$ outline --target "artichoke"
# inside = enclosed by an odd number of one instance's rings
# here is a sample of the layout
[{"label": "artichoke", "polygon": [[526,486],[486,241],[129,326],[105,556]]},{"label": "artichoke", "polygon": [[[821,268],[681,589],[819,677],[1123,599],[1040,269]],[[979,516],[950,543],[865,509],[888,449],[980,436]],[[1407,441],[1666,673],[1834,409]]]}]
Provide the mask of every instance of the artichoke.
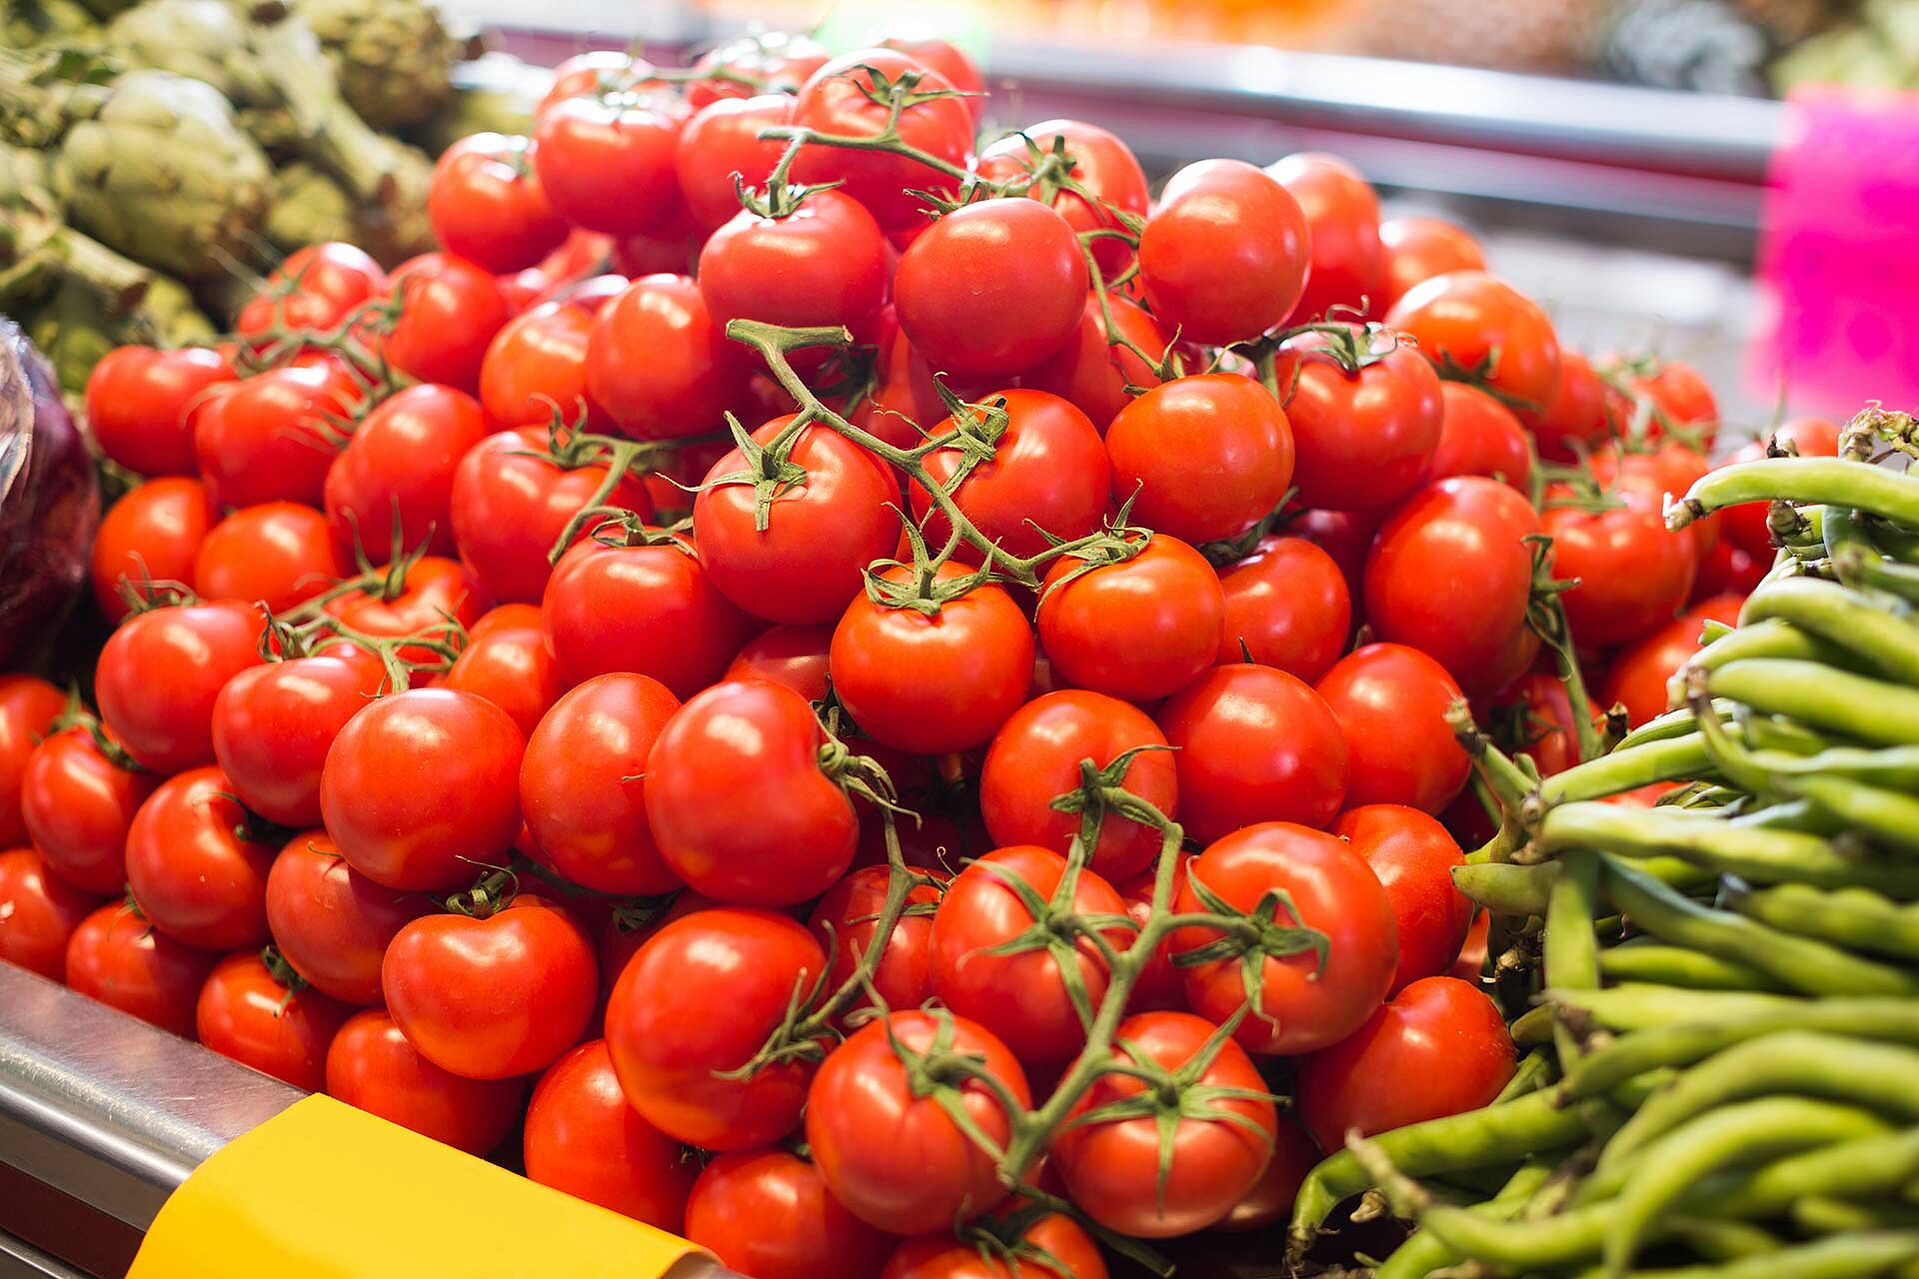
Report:
[{"label": "artichoke", "polygon": [[40,214],[23,210],[0,210],[0,307],[13,310],[39,297],[56,282],[72,280],[94,290],[110,314],[124,314],[144,297],[154,277],[151,271],[76,231]]},{"label": "artichoke", "polygon": [[132,343],[167,346],[213,342],[218,333],[181,282],[155,275],[140,306],[116,315],[96,291],[73,279],[62,280],[48,303],[37,310],[27,324],[29,335],[54,365],[62,388],[74,395],[83,392],[93,366],[113,347]]},{"label": "artichoke", "polygon": [[459,53],[459,42],[447,31],[436,8],[423,0],[299,0],[295,11],[313,31],[333,64],[343,96],[368,124],[385,132],[420,123],[440,109],[452,92],[450,70]]},{"label": "artichoke", "polygon": [[351,240],[354,234],[353,201],[329,176],[302,162],[284,166],[274,175],[272,201],[262,230],[275,249],[288,254],[307,245],[336,240]]},{"label": "artichoke", "polygon": [[10,48],[23,49],[50,42],[88,41],[98,37],[99,29],[92,15],[75,0],[0,0],[0,42]]},{"label": "artichoke", "polygon": [[393,153],[394,186],[386,199],[358,204],[354,211],[354,234],[351,238],[384,265],[389,267],[437,246],[427,212],[427,195],[433,172],[433,161],[422,151],[384,136],[381,140]]},{"label": "artichoke", "polygon": [[434,116],[408,135],[430,154],[438,155],[460,139],[475,133],[493,132],[511,135],[527,135],[533,131],[532,100],[511,90],[491,87],[457,87]]}]

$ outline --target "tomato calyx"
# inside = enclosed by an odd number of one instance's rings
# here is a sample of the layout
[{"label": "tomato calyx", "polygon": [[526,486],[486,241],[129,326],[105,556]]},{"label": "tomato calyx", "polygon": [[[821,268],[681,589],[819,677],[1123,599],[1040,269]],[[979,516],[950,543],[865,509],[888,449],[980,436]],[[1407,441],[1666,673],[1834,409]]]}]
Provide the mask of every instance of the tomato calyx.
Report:
[{"label": "tomato calyx", "polygon": [[310,987],[310,983],[298,973],[286,959],[276,945],[269,943],[260,950],[259,956],[269,975],[285,991],[276,1008],[276,1017],[282,1016],[294,998]]},{"label": "tomato calyx", "polygon": [[755,492],[754,527],[756,532],[765,532],[769,526],[771,504],[789,490],[805,486],[810,472],[791,460],[791,454],[807,424],[804,415],[798,416],[765,446],[754,440],[732,413],[728,411],[726,419],[730,432],[744,462],[742,469],[714,477],[700,487],[751,486]]},{"label": "tomato calyx", "polygon": [[113,767],[127,773],[144,773],[152,771],[138,762],[124,746],[107,732],[102,721],[83,705],[77,684],[69,687],[66,705],[48,727],[42,741],[68,729],[78,729],[86,734],[96,751]]},{"label": "tomato calyx", "polygon": [[1496,383],[1501,351],[1495,346],[1481,359],[1470,366],[1462,364],[1449,352],[1441,352],[1434,368],[1441,379],[1471,386],[1518,413],[1537,416],[1543,414],[1547,406],[1514,394]]},{"label": "tomato calyx", "polygon": [[448,896],[440,902],[446,911],[479,920],[487,919],[510,906],[520,893],[518,873],[509,867],[486,867],[487,873],[470,887]]},{"label": "tomato calyx", "polygon": [[198,604],[203,601],[188,584],[170,579],[154,579],[147,575],[143,567],[140,581],[136,584],[130,576],[123,575],[115,587],[116,594],[126,607],[130,616],[163,608]]},{"label": "tomato calyx", "polygon": [[1082,817],[1082,825],[1077,837],[1081,845],[1088,848],[1096,846],[1100,831],[1109,814],[1162,831],[1166,820],[1157,808],[1125,788],[1124,781],[1134,761],[1143,753],[1150,751],[1174,751],[1174,747],[1161,743],[1148,743],[1124,751],[1102,768],[1089,757],[1079,760],[1079,786],[1056,797],[1048,805],[1054,811]]},{"label": "tomato calyx", "polygon": [[1296,486],[1289,486],[1271,512],[1242,533],[1232,538],[1203,543],[1196,548],[1216,568],[1232,565],[1252,554],[1266,537],[1284,528],[1304,512],[1294,505],[1299,491]]},{"label": "tomato calyx", "polygon": [[[1224,960],[1238,960],[1248,1007],[1266,1020],[1271,1020],[1262,1008],[1265,974],[1263,961],[1312,952],[1316,961],[1315,976],[1323,973],[1330,958],[1330,939],[1324,931],[1306,925],[1290,892],[1278,887],[1266,889],[1248,912],[1239,911],[1210,888],[1189,868],[1187,882],[1208,912],[1221,917],[1224,922],[1220,937],[1173,958],[1176,967],[1193,967]],[[1278,922],[1281,908],[1294,920],[1290,925]]]},{"label": "tomato calyx", "polygon": [[981,957],[1003,957],[1043,950],[1053,959],[1063,987],[1083,1027],[1091,1028],[1095,1010],[1079,967],[1080,941],[1085,938],[1109,961],[1118,953],[1104,934],[1112,931],[1136,932],[1139,925],[1126,914],[1081,913],[1073,907],[1085,859],[1084,845],[1077,840],[1069,851],[1064,871],[1050,898],[1044,898],[1018,873],[991,861],[978,861],[974,866],[990,874],[1017,898],[1033,921],[1026,929],[998,944],[971,953]]},{"label": "tomato calyx", "polygon": [[1096,569],[1124,563],[1136,558],[1150,545],[1154,535],[1149,528],[1129,525],[1127,521],[1136,492],[1122,506],[1105,531],[1068,543],[1059,543],[1052,547],[1053,557],[1074,559],[1078,562],[1058,579],[1046,584],[1040,596],[1041,604],[1053,593],[1080,577]]},{"label": "tomato calyx", "polygon": [[[977,1083],[991,1093],[1010,1120],[1026,1113],[1016,1096],[986,1065],[984,1055],[955,1050],[957,1028],[953,1013],[935,1004],[924,1011],[935,1021],[935,1036],[924,1052],[916,1052],[899,1039],[889,1019],[883,1021],[889,1046],[904,1068],[909,1095],[918,1100],[932,1099],[975,1146],[997,1162],[1005,1153],[998,1143],[982,1129],[966,1106],[962,1090],[967,1083]],[[875,1004],[885,1013],[884,1003]]]},{"label": "tomato calyx", "polygon": [[266,844],[278,848],[284,847],[300,831],[271,821],[251,809],[235,794],[229,791],[215,791],[211,797],[229,801],[240,810],[241,817],[230,829],[235,838],[245,843]]}]

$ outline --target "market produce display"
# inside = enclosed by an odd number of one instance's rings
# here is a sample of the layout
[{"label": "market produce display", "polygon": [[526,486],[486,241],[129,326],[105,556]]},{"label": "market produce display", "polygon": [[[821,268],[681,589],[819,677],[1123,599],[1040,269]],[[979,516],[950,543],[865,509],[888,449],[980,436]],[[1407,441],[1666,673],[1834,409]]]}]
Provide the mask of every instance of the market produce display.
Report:
[{"label": "market produce display", "polygon": [[[294,252],[241,301],[219,343],[121,345],[85,381],[87,430],[114,473],[138,478],[93,527],[69,498],[70,544],[92,542],[84,588],[30,562],[31,614],[49,642],[65,594],[90,594],[51,651],[22,644],[0,678],[0,956],[256,1068],[689,1238],[753,1279],[1055,1276],[1161,1271],[1197,1232],[1249,1231],[1246,1248],[1277,1272],[1858,1276],[1918,1265],[1919,429],[1903,414],[1865,411],[1844,428],[1795,419],[1712,467],[1720,412],[1686,364],[1564,347],[1540,305],[1489,272],[1464,230],[1428,218],[1382,220],[1374,191],[1326,155],[1185,167],[1156,189],[1119,139],[1073,120],[980,138],[977,70],[941,41],[828,53],[803,36],[722,45],[688,70],[590,53],[561,66],[529,134],[477,133],[455,142],[412,198],[375,181],[374,198],[417,201],[439,246],[388,269],[362,246],[331,239]],[[219,144],[224,200],[196,207],[167,241],[181,274],[268,185],[233,112],[301,110],[287,80],[253,78],[272,41],[229,14],[225,96],[166,58],[61,92],[86,108],[57,140],[63,167],[83,125],[150,132],[197,122]],[[360,46],[373,27],[311,5],[351,101],[384,124],[412,105],[349,75],[379,62]],[[301,164],[345,188],[353,128],[301,130]],[[130,48],[198,18],[177,0],[117,29]],[[72,440],[56,404],[25,418],[35,436]]]}]

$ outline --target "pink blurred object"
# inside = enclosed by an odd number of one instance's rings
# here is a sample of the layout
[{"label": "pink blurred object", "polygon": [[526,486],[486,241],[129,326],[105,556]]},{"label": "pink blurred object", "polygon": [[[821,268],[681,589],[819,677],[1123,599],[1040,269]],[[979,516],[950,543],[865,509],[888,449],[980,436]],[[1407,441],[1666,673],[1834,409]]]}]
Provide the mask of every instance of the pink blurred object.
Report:
[{"label": "pink blurred object", "polygon": [[1794,406],[1850,417],[1868,399],[1899,408],[1919,407],[1919,94],[1854,91],[1820,85],[1793,94],[1785,137],[1773,155],[1759,253],[1759,279],[1771,290],[1775,311],[1754,349],[1754,378],[1768,394],[1782,376]]}]

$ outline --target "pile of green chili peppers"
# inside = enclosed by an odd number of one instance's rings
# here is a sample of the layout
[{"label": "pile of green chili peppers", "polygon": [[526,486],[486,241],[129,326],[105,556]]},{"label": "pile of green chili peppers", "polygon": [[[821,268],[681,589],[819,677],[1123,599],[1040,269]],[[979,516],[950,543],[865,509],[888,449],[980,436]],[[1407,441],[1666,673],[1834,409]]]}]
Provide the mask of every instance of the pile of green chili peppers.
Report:
[{"label": "pile of green chili peppers", "polygon": [[[1463,723],[1461,734],[1504,815],[1499,835],[1456,874],[1462,890],[1492,914],[1489,969],[1525,1057],[1503,1096],[1484,1109],[1360,1138],[1315,1168],[1300,1191],[1290,1232],[1294,1260],[1307,1254],[1341,1203],[1360,1195],[1355,1220],[1391,1212],[1412,1228],[1403,1245],[1372,1264],[1377,1279],[1585,1276],[1679,1279],[1919,1279],[1919,616],[1919,476],[1903,469],[1919,452],[1919,428],[1909,416],[1868,409],[1845,429],[1839,458],[1774,457],[1715,471],[1667,510],[1674,530],[1735,503],[1767,500],[1779,557],[1732,629],[1709,626],[1706,647],[1672,678],[1672,709],[1603,755],[1543,781]],[[1650,808],[1605,801],[1656,782],[1679,783]]]}]

